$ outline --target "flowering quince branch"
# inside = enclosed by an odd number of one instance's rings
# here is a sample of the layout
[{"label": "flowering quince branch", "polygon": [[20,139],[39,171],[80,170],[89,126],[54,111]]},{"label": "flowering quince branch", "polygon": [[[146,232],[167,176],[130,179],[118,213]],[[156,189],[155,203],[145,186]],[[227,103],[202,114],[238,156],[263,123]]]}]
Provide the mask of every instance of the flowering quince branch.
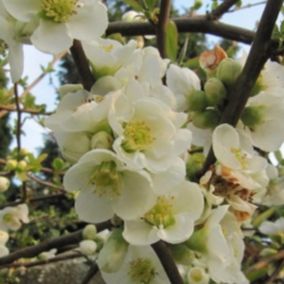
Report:
[{"label": "flowering quince branch", "polygon": [[225,0],[210,13],[207,16],[209,20],[217,20],[223,16],[224,14],[228,12],[230,8],[234,6],[238,1],[239,0]]},{"label": "flowering quince branch", "polygon": [[84,89],[88,90],[89,91],[96,80],[90,70],[88,60],[83,49],[80,41],[74,39],[72,47],[70,49],[73,58],[76,65],[81,78]]},{"label": "flowering quince branch", "polygon": [[[228,123],[234,126],[236,125],[246,104],[252,89],[265,63],[273,50],[273,46],[271,42],[271,37],[274,26],[283,2],[282,0],[273,1],[271,0],[267,2],[267,3],[258,27],[255,38],[254,40],[244,68],[231,91],[229,95],[229,101],[224,111],[220,120],[220,124],[224,123]],[[211,149],[204,165],[201,175],[206,172],[210,165],[212,165],[215,161],[213,149]]]}]

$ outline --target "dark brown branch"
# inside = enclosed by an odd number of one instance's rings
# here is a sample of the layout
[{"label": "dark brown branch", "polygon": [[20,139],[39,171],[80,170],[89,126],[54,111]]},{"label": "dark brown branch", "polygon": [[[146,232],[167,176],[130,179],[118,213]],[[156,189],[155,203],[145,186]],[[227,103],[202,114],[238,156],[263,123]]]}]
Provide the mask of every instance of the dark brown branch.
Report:
[{"label": "dark brown branch", "polygon": [[183,280],[179,272],[171,254],[165,243],[162,241],[160,241],[152,245],[152,247],[156,253],[159,258],[161,263],[164,268],[167,275],[169,279],[172,284],[183,284]]},{"label": "dark brown branch", "polygon": [[[73,233],[71,233],[65,236],[63,236],[49,240],[43,242],[37,245],[28,247],[21,249],[18,250],[4,257],[0,258],[0,270],[5,265],[11,263],[16,260],[22,258],[28,258],[36,256],[42,252],[47,251],[54,248],[59,248],[70,245],[79,243],[82,239],[82,230],[80,230]],[[103,230],[111,227],[111,223],[109,222],[105,222],[96,225],[97,229],[97,231],[101,231]]]},{"label": "dark brown branch", "polygon": [[157,46],[159,51],[162,58],[164,58],[167,56],[166,53],[166,36],[167,38],[166,30],[170,14],[171,6],[171,0],[163,0],[161,1],[160,10],[159,19],[158,21],[156,34],[157,36]]},{"label": "dark brown branch", "polygon": [[[262,15],[258,29],[252,46],[243,70],[229,95],[230,99],[221,117],[220,124],[225,123],[230,124],[235,127],[250,95],[250,93],[265,63],[270,55],[273,42],[271,42],[271,35],[280,10],[282,6],[283,0],[269,0]],[[215,161],[213,150],[211,149],[207,157],[202,173],[204,173]]]},{"label": "dark brown branch", "polygon": [[28,173],[28,177],[32,180],[36,182],[41,185],[51,188],[58,190],[62,192],[66,192],[64,190],[64,187],[60,186],[57,185],[47,181],[41,179],[30,173]]},{"label": "dark brown branch", "polygon": [[210,20],[217,20],[223,16],[226,12],[228,12],[231,7],[235,5],[238,1],[239,0],[224,0],[219,6],[206,16]]},{"label": "dark brown branch", "polygon": [[73,58],[76,65],[81,78],[82,84],[85,89],[89,91],[94,83],[95,81],[94,77],[89,67],[89,63],[81,44],[79,40],[74,40],[72,47],[70,49]]},{"label": "dark brown branch", "polygon": [[18,86],[16,82],[14,85],[14,90],[15,102],[17,115],[16,126],[16,134],[17,152],[17,160],[19,160],[21,147],[21,111],[19,97],[18,90]]},{"label": "dark brown branch", "polygon": [[[215,21],[214,22],[206,20],[206,16],[196,16],[191,18],[185,17],[175,18],[171,19],[175,22],[180,33],[190,32],[199,33],[206,33],[228,39],[233,40],[244,43],[249,44],[253,41],[255,34],[254,32],[246,29],[241,28]],[[125,36],[146,35],[155,35],[155,29],[151,23],[147,22],[138,22],[128,23],[120,21],[110,23],[110,24],[106,32],[107,34],[120,33]]]},{"label": "dark brown branch", "polygon": [[92,279],[94,276],[98,271],[98,267],[96,263],[94,262],[89,269],[81,284],[89,284]]}]

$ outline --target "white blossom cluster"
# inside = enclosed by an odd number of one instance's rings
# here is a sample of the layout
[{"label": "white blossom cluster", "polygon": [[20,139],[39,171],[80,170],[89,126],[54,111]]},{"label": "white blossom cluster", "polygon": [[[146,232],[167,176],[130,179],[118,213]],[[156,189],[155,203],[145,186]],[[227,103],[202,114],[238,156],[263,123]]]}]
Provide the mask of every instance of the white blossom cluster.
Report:
[{"label": "white blossom cluster", "polygon": [[[283,66],[268,61],[244,110],[237,128],[224,124],[218,125],[219,119],[232,87],[242,68],[242,64],[230,58],[219,48],[201,55],[200,63],[206,78],[203,83],[194,71],[161,58],[157,49],[153,47],[140,47],[134,39],[125,44],[102,36],[108,24],[106,7],[98,0],[1,0],[0,4],[1,22],[0,36],[9,46],[12,79],[17,82],[21,74],[22,44],[27,37],[36,48],[53,54],[71,47],[73,39],[80,40],[96,79],[90,91],[85,90],[79,85],[65,85],[60,90],[61,100],[56,112],[46,120],[46,126],[52,130],[63,155],[72,165],[64,177],[64,188],[75,195],[75,209],[80,219],[89,223],[99,223],[117,218],[122,226],[113,230],[100,249],[96,242],[96,232],[89,230],[93,236],[80,243],[79,251],[88,256],[98,252],[98,263],[106,283],[136,283],[159,284],[170,283],[164,270],[151,245],[161,240],[168,244],[177,263],[186,284],[209,284],[211,279],[217,283],[240,284],[249,283],[241,269],[244,252],[244,236],[240,226],[245,222],[249,222],[256,208],[255,203],[284,205],[284,198],[281,183],[274,168],[256,150],[273,151],[279,148],[284,139],[283,119],[284,113],[284,101],[281,97]],[[200,165],[211,144],[217,161],[203,176],[198,183],[191,177],[200,170]],[[0,218],[0,230],[17,229],[20,222],[27,222],[26,217]],[[8,236],[3,233],[0,245],[4,246]],[[0,215],[5,216],[13,209],[5,208]]]}]

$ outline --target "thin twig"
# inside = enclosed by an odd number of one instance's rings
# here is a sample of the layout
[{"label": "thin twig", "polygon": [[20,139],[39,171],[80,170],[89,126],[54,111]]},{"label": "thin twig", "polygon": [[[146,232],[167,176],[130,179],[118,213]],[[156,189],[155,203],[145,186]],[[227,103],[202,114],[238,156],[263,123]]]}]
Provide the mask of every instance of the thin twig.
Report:
[{"label": "thin twig", "polygon": [[166,50],[166,39],[167,35],[166,30],[169,19],[171,7],[171,0],[162,0],[161,3],[160,7],[160,11],[158,23],[156,29],[157,29],[156,33],[157,37],[157,46],[161,56],[163,58],[167,57]]},{"label": "thin twig", "polygon": [[238,1],[239,0],[225,0],[210,13],[207,16],[208,20],[217,20],[223,16],[224,14],[228,12],[231,7],[235,5]]},{"label": "thin twig", "polygon": [[283,268],[284,270],[284,259],[283,259],[276,268],[270,277],[267,283],[268,284],[272,284],[276,282],[274,282],[278,277],[279,275],[282,270]]},{"label": "thin twig", "polygon": [[[233,86],[229,95],[230,100],[225,108],[219,124],[226,123],[230,124],[235,127],[250,95],[250,93],[265,63],[269,57],[272,49],[271,35],[279,12],[282,6],[283,0],[268,0],[267,4],[261,18],[257,33],[243,70],[234,86]],[[205,173],[208,169],[216,160],[212,148],[211,148],[204,165],[201,175]]]},{"label": "thin twig", "polygon": [[97,272],[98,272],[98,267],[96,263],[94,262],[93,262],[84,278],[83,279],[81,284],[89,284],[89,283]]},{"label": "thin twig", "polygon": [[16,82],[14,85],[14,90],[15,102],[17,115],[16,128],[16,135],[17,153],[17,160],[19,161],[21,146],[21,111],[19,99],[18,88],[18,86]]},{"label": "thin twig", "polygon": [[94,83],[95,79],[89,67],[89,63],[81,44],[81,42],[77,40],[74,40],[72,47],[70,49],[73,58],[78,70],[78,72],[81,78],[82,84],[85,89],[89,91]]},{"label": "thin twig", "polygon": [[64,191],[64,187],[56,185],[52,183],[41,179],[30,173],[27,174],[28,178],[36,182],[41,185],[45,185],[44,186],[58,190],[62,192],[66,192]]},{"label": "thin twig", "polygon": [[[197,33],[206,33],[232,40],[244,43],[249,44],[254,40],[255,32],[245,29],[231,25],[226,24],[216,21],[211,21],[207,20],[206,16],[195,16],[193,17],[186,17],[172,18],[176,25],[179,33],[186,33],[190,32]],[[115,33],[120,33],[124,36],[147,35],[155,35],[156,33],[154,26],[148,22],[133,22],[129,23],[121,21],[110,23],[108,28],[106,32],[108,36],[109,35]]]},{"label": "thin twig", "polygon": [[171,254],[165,243],[161,241],[158,242],[152,245],[152,247],[156,253],[160,260],[162,265],[164,268],[167,275],[169,279],[172,284],[183,284],[183,280],[179,272]]},{"label": "thin twig", "polygon": [[246,5],[240,6],[242,7],[237,7],[228,11],[227,13],[229,13],[238,12],[238,11],[251,8],[262,5],[265,5],[267,1],[265,0],[266,1],[262,1],[255,3],[250,3]]},{"label": "thin twig", "polygon": [[[71,233],[70,234],[49,240],[44,241],[41,243],[37,245],[31,246],[21,249],[18,250],[4,257],[0,258],[0,269],[4,268],[5,266],[6,265],[11,263],[21,258],[28,258],[36,256],[42,252],[47,251],[54,248],[59,248],[70,245],[79,243],[82,239],[82,230],[81,230]],[[111,222],[107,221],[107,222],[100,223],[96,225],[97,229],[98,232],[108,228],[111,228]]]}]

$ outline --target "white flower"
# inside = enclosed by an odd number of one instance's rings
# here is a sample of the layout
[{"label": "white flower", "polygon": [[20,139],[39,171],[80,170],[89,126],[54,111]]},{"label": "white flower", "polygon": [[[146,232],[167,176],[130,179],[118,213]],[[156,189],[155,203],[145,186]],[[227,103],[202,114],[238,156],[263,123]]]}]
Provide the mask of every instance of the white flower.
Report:
[{"label": "white flower", "polygon": [[0,244],[0,257],[3,257],[8,255],[9,253],[9,249],[5,246]]},{"label": "white flower", "polygon": [[248,134],[251,138],[253,145],[263,150],[268,152],[276,150],[280,147],[284,140],[284,128],[283,124],[284,112],[284,101],[282,97],[273,96],[266,92],[262,92],[254,97],[249,98],[248,102],[244,111],[242,119],[245,125],[244,129]]},{"label": "white flower", "polygon": [[194,227],[194,223],[202,214],[204,206],[204,202],[202,192],[197,184],[184,181],[183,183],[175,187],[173,192],[170,194],[158,197],[156,204],[142,217],[136,220],[125,221],[125,228],[123,234],[124,238],[131,244],[136,245],[148,245],[156,242],[161,239],[169,243],[175,244],[187,240],[193,232]]},{"label": "white flower", "polygon": [[9,238],[9,234],[5,231],[0,230],[0,245],[5,245],[7,242]]},{"label": "white flower", "polygon": [[284,183],[284,178],[282,177],[278,177],[280,178],[276,178],[271,181],[267,188],[267,191],[262,201],[263,204],[269,206],[280,206],[284,205],[284,189],[283,191]]},{"label": "white flower", "polygon": [[10,184],[9,178],[8,180],[6,177],[0,176],[0,192],[4,192],[9,188]]},{"label": "white flower", "polygon": [[228,168],[246,173],[255,173],[265,169],[267,164],[265,159],[256,155],[252,153],[252,150],[250,146],[247,141],[244,141],[245,137],[240,136],[238,132],[231,126],[227,124],[220,125],[214,130],[212,139],[213,141],[213,147],[214,153],[218,161],[224,166]]},{"label": "white flower", "polygon": [[29,222],[28,213],[28,208],[26,204],[21,204],[15,207],[7,207],[0,211],[0,230],[5,230],[3,231],[12,230],[16,231],[21,227],[22,223],[27,223]]},{"label": "white flower", "polygon": [[67,191],[79,192],[75,202],[75,208],[79,216],[79,218],[87,222],[94,222],[94,223],[106,221],[116,214],[123,219],[132,219],[144,214],[152,207],[155,201],[155,197],[153,191],[150,177],[146,172],[140,171],[135,171],[129,168],[125,167],[124,163],[112,152],[105,150],[92,150],[86,154],[72,167],[67,171],[64,177],[64,186]]},{"label": "white flower", "polygon": [[95,40],[105,32],[108,23],[106,7],[99,0],[3,0],[4,5],[10,14],[18,20],[24,22],[31,22],[37,19],[38,25],[31,37],[31,41],[35,46],[37,48],[45,52],[52,53],[57,53],[70,47],[73,39],[84,40]]},{"label": "white flower", "polygon": [[200,81],[198,77],[194,72],[187,68],[183,68],[176,66],[178,65],[171,64],[167,72],[167,84],[170,89],[171,89],[176,96],[177,100],[177,110],[179,111],[183,111],[187,110],[188,106],[188,101],[187,103],[188,98],[192,92],[196,90],[200,90],[201,86],[201,85]]},{"label": "white flower", "polygon": [[146,20],[145,15],[141,12],[137,12],[133,10],[129,10],[131,11],[128,11],[122,15],[122,20],[128,22],[139,22],[144,21]]},{"label": "white flower", "polygon": [[81,253],[88,256],[90,255],[94,255],[97,249],[97,245],[96,242],[95,242],[91,240],[84,240],[79,243],[79,249]]},{"label": "white flower", "polygon": [[241,263],[243,256],[244,249],[243,236],[238,224],[233,215],[227,212],[229,206],[221,206],[213,210],[205,225],[207,233],[207,237],[206,241],[207,247],[206,259],[209,270],[209,274],[212,279],[218,283],[242,284],[249,283],[241,271]]},{"label": "white flower", "polygon": [[141,49],[136,49],[132,54],[132,55],[118,71],[114,76],[121,81],[124,85],[131,79],[135,79],[145,84],[152,86],[158,85],[162,84],[162,78],[164,77],[169,60],[161,58],[159,52],[156,48],[152,47],[148,47]]},{"label": "white flower", "polygon": [[186,275],[187,280],[189,284],[208,284],[210,279],[209,280],[209,276],[204,269],[205,268],[199,267],[194,267],[190,268]]},{"label": "white flower", "polygon": [[23,64],[24,60],[23,55],[23,48],[19,28],[19,23],[8,14],[3,4],[3,0],[0,0],[0,39],[4,40],[4,42],[8,45],[9,51],[8,57],[8,61],[10,65],[10,70],[13,83],[17,82],[21,78],[23,71]]},{"label": "white flower", "polygon": [[145,168],[155,173],[163,171],[168,169],[170,165],[174,163],[178,156],[184,153],[190,147],[191,139],[191,132],[186,129],[180,129],[186,120],[186,115],[182,113],[177,113],[171,110],[171,108],[157,99],[150,97],[145,97],[137,98],[133,90],[129,91],[125,94],[121,91],[117,96],[113,103],[112,108],[109,114],[109,122],[112,129],[117,137],[113,144],[113,148],[118,155],[122,159],[132,168],[141,169]]},{"label": "white flower", "polygon": [[83,48],[86,54],[92,65],[94,73],[96,78],[102,77],[106,75],[113,75],[124,63],[128,61],[135,49],[137,45],[136,41],[132,40],[125,45],[123,45],[119,42],[115,40],[109,39],[99,39],[94,42],[83,42]]},{"label": "white flower", "polygon": [[165,272],[158,258],[152,248],[148,246],[141,246],[137,247],[133,246],[129,246],[128,251],[120,268],[117,272],[113,273],[108,273],[101,271],[103,279],[109,284],[123,283],[124,284],[142,283],[153,284],[170,284]]},{"label": "white flower", "polygon": [[281,217],[274,222],[268,221],[263,222],[259,228],[259,231],[264,234],[269,235],[283,235],[284,237],[284,217]]}]

